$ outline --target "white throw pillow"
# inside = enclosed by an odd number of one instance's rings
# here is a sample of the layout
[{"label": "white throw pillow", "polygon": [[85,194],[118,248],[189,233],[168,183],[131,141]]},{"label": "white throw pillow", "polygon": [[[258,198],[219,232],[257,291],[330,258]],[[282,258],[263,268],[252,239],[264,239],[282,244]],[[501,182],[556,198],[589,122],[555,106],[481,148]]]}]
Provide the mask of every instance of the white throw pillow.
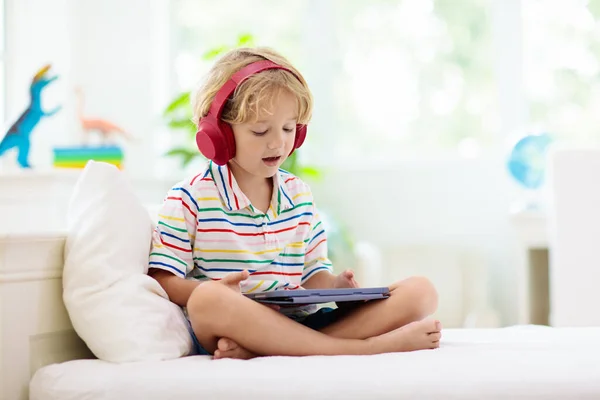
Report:
[{"label": "white throw pillow", "polygon": [[148,261],[153,227],[150,215],[137,198],[124,174],[111,164],[90,161],[83,171],[75,187],[68,209],[68,229],[63,277],[63,299],[76,332],[99,359],[114,362],[172,359],[189,354],[192,344],[187,322],[181,309],[170,301],[161,286],[152,278],[147,275]]}]

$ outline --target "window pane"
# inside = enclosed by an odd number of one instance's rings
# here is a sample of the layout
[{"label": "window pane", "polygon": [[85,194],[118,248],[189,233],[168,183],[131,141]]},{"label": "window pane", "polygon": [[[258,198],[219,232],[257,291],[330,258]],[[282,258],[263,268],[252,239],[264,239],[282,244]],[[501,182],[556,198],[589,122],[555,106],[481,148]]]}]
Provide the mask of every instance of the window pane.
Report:
[{"label": "window pane", "polygon": [[493,70],[490,59],[491,30],[488,12],[488,1],[462,0],[458,8],[454,0],[415,0],[354,2],[351,8],[345,0],[335,2],[339,40],[339,56],[343,63],[343,73],[337,81],[337,105],[343,129],[352,139],[343,142],[348,153],[379,155],[386,147],[398,153],[428,152],[442,149],[454,149],[463,139],[473,139],[482,144],[489,143],[495,135],[496,112]]},{"label": "window pane", "polygon": [[[5,68],[4,57],[0,61],[0,120],[7,130],[9,128],[6,124],[6,114],[5,116],[6,108],[6,96],[5,73]],[[6,132],[2,132],[3,135]]]},{"label": "window pane", "polygon": [[5,49],[5,39],[6,25],[5,16],[6,8],[6,4],[4,0],[0,0],[0,52],[3,56],[4,55]]},{"label": "window pane", "polygon": [[302,40],[301,33],[302,25],[296,23],[306,7],[306,2],[301,0],[286,1],[264,0],[253,2],[242,2],[234,0],[220,0],[216,2],[208,0],[174,0],[175,26],[174,32],[175,52],[175,70],[179,88],[185,90],[198,83],[199,77],[209,69],[213,61],[203,60],[203,56],[207,51],[226,46],[235,46],[240,35],[251,34],[256,45],[265,45],[277,49],[293,60],[297,58]]},{"label": "window pane", "polygon": [[5,76],[5,64],[6,60],[5,51],[5,33],[6,29],[5,16],[5,9],[6,5],[4,0],[0,0],[0,122],[5,125],[6,99]]},{"label": "window pane", "polygon": [[598,111],[600,107],[600,1],[596,0],[585,1],[579,0],[560,1],[534,0],[523,0],[525,85],[529,106],[529,117],[532,127],[538,130],[543,130],[555,135],[562,140],[575,144],[596,144],[600,142],[600,115]]},{"label": "window pane", "polygon": [[489,0],[461,0],[458,8],[455,0],[380,0],[360,1],[338,0],[303,0],[287,1],[265,0],[252,2],[175,0],[176,78],[180,89],[190,89],[211,64],[200,58],[210,48],[234,44],[241,33],[252,33],[257,45],[267,45],[280,51],[303,71],[315,96],[315,113],[310,129],[307,153],[320,160],[329,157],[333,159],[379,158],[389,155],[444,151],[454,151],[466,140],[486,147],[497,138],[498,120],[492,60]]}]

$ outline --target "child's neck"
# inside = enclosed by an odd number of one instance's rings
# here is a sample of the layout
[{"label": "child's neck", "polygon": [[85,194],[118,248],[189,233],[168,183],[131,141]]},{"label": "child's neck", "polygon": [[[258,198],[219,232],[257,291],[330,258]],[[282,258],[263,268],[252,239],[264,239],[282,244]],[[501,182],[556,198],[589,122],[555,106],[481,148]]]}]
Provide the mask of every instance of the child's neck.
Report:
[{"label": "child's neck", "polygon": [[240,189],[248,198],[254,207],[266,214],[271,202],[273,188],[273,179],[260,177],[250,174],[234,162],[230,162],[229,167]]}]

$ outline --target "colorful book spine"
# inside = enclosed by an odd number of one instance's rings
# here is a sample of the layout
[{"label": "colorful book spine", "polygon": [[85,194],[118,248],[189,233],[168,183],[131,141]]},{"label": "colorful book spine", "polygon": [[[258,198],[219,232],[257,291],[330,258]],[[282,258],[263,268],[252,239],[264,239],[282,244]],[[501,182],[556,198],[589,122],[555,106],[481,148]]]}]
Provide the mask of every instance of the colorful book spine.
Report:
[{"label": "colorful book spine", "polygon": [[91,160],[109,163],[114,165],[121,169],[123,165],[123,160],[124,158],[122,148],[114,146],[92,147],[81,146],[83,147],[73,147],[53,148],[54,156],[53,166],[60,168],[83,169],[88,161]]}]

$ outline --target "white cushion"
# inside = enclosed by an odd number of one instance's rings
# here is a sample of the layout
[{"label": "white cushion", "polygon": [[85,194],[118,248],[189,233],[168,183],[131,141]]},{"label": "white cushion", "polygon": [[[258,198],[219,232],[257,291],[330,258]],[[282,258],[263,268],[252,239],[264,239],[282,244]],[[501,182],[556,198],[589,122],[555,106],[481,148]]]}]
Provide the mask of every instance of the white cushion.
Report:
[{"label": "white cushion", "polygon": [[118,169],[110,164],[90,161],[83,171],[75,187],[67,213],[68,227],[63,278],[63,298],[75,330],[98,358],[113,362],[172,359],[189,354],[192,344],[187,322],[180,307],[172,303],[158,282],[147,275],[148,262],[153,226],[149,213],[136,197],[129,182]]},{"label": "white cushion", "polygon": [[141,399],[145,400],[250,399],[324,400],[341,399],[445,400],[450,399],[474,400],[527,399],[533,400],[600,399],[600,369],[598,365],[600,328],[557,328],[525,326],[499,329],[449,329],[444,331],[440,348],[433,350],[363,356],[264,357],[251,360],[212,360],[207,355],[167,361],[116,365],[96,360],[80,360],[47,366],[37,371],[30,382],[30,400],[76,400]]}]

